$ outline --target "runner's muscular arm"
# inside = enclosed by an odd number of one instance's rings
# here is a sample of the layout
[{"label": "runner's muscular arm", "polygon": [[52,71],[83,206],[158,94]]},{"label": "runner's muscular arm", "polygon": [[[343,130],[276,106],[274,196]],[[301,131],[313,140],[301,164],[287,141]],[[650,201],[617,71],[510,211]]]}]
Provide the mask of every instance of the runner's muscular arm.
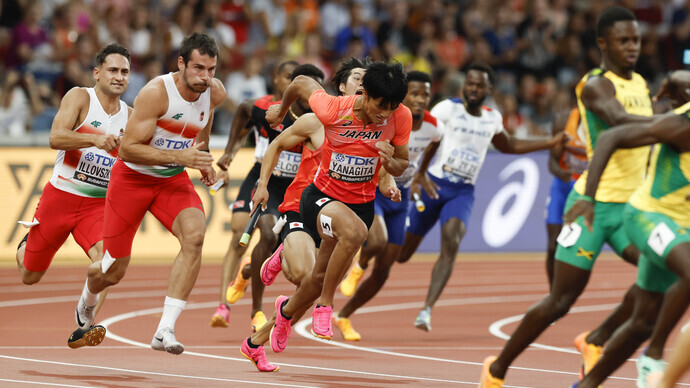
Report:
[{"label": "runner's muscular arm", "polygon": [[[557,178],[565,182],[569,182],[572,175],[573,171],[569,169],[563,169],[560,164],[560,160],[565,150],[565,145],[561,144],[558,144],[550,149],[549,166],[549,171]],[[568,119],[568,115],[562,113],[557,115],[553,122],[552,131],[552,135],[556,135],[564,131]]]},{"label": "runner's muscular arm", "polygon": [[586,109],[592,112],[605,122],[611,127],[627,123],[636,123],[651,122],[651,117],[629,114],[616,98],[616,91],[614,85],[608,78],[601,76],[590,77],[585,84],[581,94],[581,99]]},{"label": "runner's muscular arm", "polygon": [[134,113],[128,121],[126,130],[120,146],[119,155],[123,161],[147,165],[166,164],[177,164],[192,168],[200,169],[210,166],[214,158],[208,153],[199,150],[202,144],[198,143],[193,147],[183,150],[160,150],[152,147],[147,144],[154,134],[158,118],[165,114],[168,104],[168,99],[162,80],[158,79],[146,85],[140,92],[134,102]]},{"label": "runner's muscular arm", "polygon": [[265,153],[256,189],[252,199],[253,205],[252,209],[256,209],[259,202],[262,203],[265,210],[269,195],[267,189],[267,185],[273,171],[279,160],[281,152],[291,148],[305,141],[311,141],[316,150],[323,142],[324,131],[322,125],[318,118],[313,114],[305,114],[297,119],[291,126],[286,129],[270,143]]},{"label": "runner's muscular arm", "polygon": [[303,100],[308,102],[310,97],[316,90],[324,90],[317,81],[310,77],[303,75],[299,75],[288,86],[285,91],[280,105],[273,105],[267,110],[266,119],[272,127],[277,127],[281,123],[289,108],[298,98],[302,98]]},{"label": "runner's muscular arm", "polygon": [[[226,96],[226,92],[224,86],[219,80],[214,78],[211,85],[211,97],[209,113],[210,117],[205,128],[200,131],[196,139],[196,144],[200,145],[205,144],[205,148],[201,147],[201,151],[208,151],[209,145],[210,133],[213,125],[214,115],[214,108],[222,103]],[[201,182],[208,186],[215,184],[217,180],[214,168],[210,164],[210,166],[199,169],[202,176]]]},{"label": "runner's muscular arm", "polygon": [[654,117],[654,121],[647,123],[632,123],[621,125],[603,132],[598,138],[588,169],[588,178],[584,194],[593,197],[596,193],[601,176],[612,154],[619,148],[633,148],[666,142],[671,143],[684,142],[687,151],[689,143],[687,139],[690,135],[690,120],[672,112]]},{"label": "runner's muscular arm", "polygon": [[244,140],[248,135],[250,131],[247,125],[251,117],[251,111],[256,99],[245,99],[238,107],[233,118],[230,131],[224,153],[216,163],[219,168],[223,170],[227,170]]},{"label": "runner's muscular arm", "polygon": [[[690,123],[687,119],[672,112],[661,115],[654,116],[654,121],[647,123],[630,123],[614,127],[604,132],[598,137],[593,156],[589,163],[587,180],[585,190],[585,195],[594,198],[603,172],[612,154],[619,148],[635,148],[665,142],[674,144],[683,143],[685,149],[690,150],[690,144],[687,140],[690,136]],[[585,223],[591,231],[594,215],[594,202],[579,199],[563,217],[564,223],[570,223],[582,214],[585,218]]]},{"label": "runner's muscular arm", "polygon": [[196,143],[199,144],[203,143],[207,145],[204,149],[208,150],[211,130],[213,125],[214,113],[214,108],[222,103],[225,98],[226,94],[225,89],[223,85],[219,80],[214,78],[211,85],[210,116],[206,126],[199,132],[196,139]]},{"label": "runner's muscular arm", "polygon": [[516,154],[528,153],[534,151],[546,149],[554,147],[558,145],[562,145],[566,139],[565,134],[561,132],[549,139],[545,140],[533,140],[517,139],[504,130],[492,137],[492,143],[501,153]]},{"label": "runner's muscular arm", "polygon": [[[61,150],[73,150],[95,146],[108,152],[112,151],[119,145],[120,139],[114,135],[105,135],[81,133],[75,132],[74,128],[80,124],[79,120],[83,120],[88,113],[90,100],[88,92],[80,87],[74,87],[63,98],[60,104],[60,107],[53,121],[49,137],[49,143],[51,148]],[[80,114],[84,112],[83,118]]]},{"label": "runner's muscular arm", "polygon": [[399,145],[392,145],[388,142],[381,142],[381,141],[375,144],[379,150],[379,153],[382,165],[389,174],[393,176],[400,176],[407,168],[409,164],[409,149],[407,143]]}]

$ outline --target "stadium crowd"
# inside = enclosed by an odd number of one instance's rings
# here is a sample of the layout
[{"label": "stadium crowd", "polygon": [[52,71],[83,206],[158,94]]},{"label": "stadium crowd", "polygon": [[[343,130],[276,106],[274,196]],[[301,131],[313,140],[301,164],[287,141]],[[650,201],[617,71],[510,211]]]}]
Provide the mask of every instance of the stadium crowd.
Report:
[{"label": "stadium crowd", "polygon": [[132,54],[132,70],[129,87],[123,98],[129,105],[146,82],[161,73],[176,70],[177,54],[182,37],[198,30],[214,37],[220,47],[218,77],[224,83],[229,97],[216,111],[214,134],[227,134],[236,106],[244,99],[269,93],[271,74],[276,64],[288,58],[318,66],[329,80],[341,59],[348,56],[371,56],[374,60],[399,61],[409,70],[420,70],[433,75],[433,102],[459,95],[464,66],[477,59],[495,67],[498,76],[492,104],[503,113],[505,129],[522,138],[549,136],[555,112],[569,109],[574,103],[573,89],[576,82],[601,61],[593,26],[597,16],[605,7],[618,3],[634,11],[643,32],[643,46],[637,69],[654,91],[668,71],[682,67],[682,49],[690,46],[690,0],[482,0],[135,0],[4,0],[0,6],[0,135],[20,137],[29,131],[48,131],[62,96],[73,86],[93,86],[92,72],[96,50],[115,41],[129,48]]}]

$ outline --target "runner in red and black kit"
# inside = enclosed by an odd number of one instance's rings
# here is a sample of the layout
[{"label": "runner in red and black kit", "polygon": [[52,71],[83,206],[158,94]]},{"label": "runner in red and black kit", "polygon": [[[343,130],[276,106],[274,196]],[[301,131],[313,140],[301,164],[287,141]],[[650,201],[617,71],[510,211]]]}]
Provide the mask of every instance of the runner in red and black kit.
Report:
[{"label": "runner in red and black kit", "polygon": [[[311,272],[315,261],[316,241],[321,241],[317,233],[305,229],[298,211],[303,190],[312,182],[317,171],[321,158],[322,145],[324,141],[324,127],[315,114],[311,113],[302,116],[270,144],[266,152],[254,200],[254,206],[258,206],[258,198],[265,198],[267,194],[266,183],[274,166],[278,163],[281,151],[291,148],[298,144],[304,143],[301,162],[296,176],[285,194],[284,200],[279,209],[283,214],[280,223],[280,238],[281,244],[261,268],[261,281],[269,286],[281,271],[294,285],[299,286],[303,278]],[[244,340],[241,347],[241,353],[253,362],[259,371],[270,372],[278,370],[278,366],[268,362],[262,345],[270,339],[270,331],[276,320],[275,314],[268,322],[250,337]],[[345,60],[332,81],[340,94],[353,95],[362,93],[362,80],[367,60],[362,61],[354,57]],[[306,306],[295,315],[292,322],[296,322],[310,306]]]},{"label": "runner in red and black kit", "polygon": [[[278,210],[278,206],[282,203],[284,194],[295,176],[301,160],[302,144],[298,144],[294,147],[281,153],[279,162],[273,170],[267,185],[267,189],[270,195],[265,207],[265,211],[260,217],[257,225],[260,231],[260,240],[251,253],[252,317],[252,329],[255,331],[266,323],[266,319],[262,309],[262,302],[264,286],[259,276],[260,268],[264,261],[278,245],[278,236],[272,230],[281,214]],[[290,113],[284,117],[280,124],[271,126],[266,119],[266,112],[270,106],[279,104],[280,102],[257,101],[252,110],[252,119],[259,124],[261,136],[266,138],[268,145],[285,129],[291,126],[296,119],[303,114],[309,112],[309,106],[306,101],[298,100],[292,102],[288,109]],[[312,64],[305,64],[297,67],[293,72],[293,78],[302,75],[319,84],[323,81],[323,72]]]},{"label": "runner in red and black kit", "polygon": [[312,273],[303,280],[292,298],[282,296],[276,301],[277,319],[271,333],[271,346],[276,353],[284,350],[289,335],[292,316],[321,296],[313,314],[312,332],[318,337],[330,339],[332,335],[331,324],[332,302],[336,287],[366,237],[374,215],[373,204],[381,165],[393,176],[401,175],[409,163],[407,146],[412,120],[409,109],[400,105],[407,92],[406,78],[401,66],[376,63],[369,66],[363,80],[363,96],[335,97],[327,95],[320,86],[304,77],[297,77],[287,89],[280,107],[270,107],[266,119],[272,123],[278,122],[287,112],[287,106],[298,97],[309,98],[310,106],[325,128],[325,138],[320,166],[313,183],[305,189],[300,202],[300,211],[305,229],[317,232],[322,241]]},{"label": "runner in red and black kit", "polygon": [[[219,169],[218,174],[218,180],[222,180],[227,183],[230,179],[227,171],[235,155],[250,132],[255,133],[255,164],[241,185],[236,199],[232,205],[231,234],[229,245],[222,262],[221,284],[219,299],[220,303],[210,321],[210,327],[229,327],[230,305],[243,296],[250,274],[249,258],[246,259],[246,270],[240,263],[240,259],[246,251],[246,247],[239,245],[240,238],[249,220],[249,205],[268,143],[267,137],[261,137],[258,128],[260,124],[252,120],[252,112],[256,103],[263,104],[258,100],[264,100],[272,102],[279,102],[282,98],[283,93],[292,80],[292,73],[299,64],[295,61],[287,61],[282,63],[277,67],[273,81],[275,94],[265,96],[259,99],[246,99],[239,106],[234,115],[230,133],[224,154],[220,157],[216,164]],[[233,283],[231,281],[237,273],[237,277]]]}]

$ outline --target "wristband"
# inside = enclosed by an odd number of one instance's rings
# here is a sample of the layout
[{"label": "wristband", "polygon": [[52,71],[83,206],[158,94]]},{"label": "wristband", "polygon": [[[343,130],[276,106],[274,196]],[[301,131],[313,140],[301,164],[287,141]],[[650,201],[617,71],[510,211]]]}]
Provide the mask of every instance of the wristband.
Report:
[{"label": "wristband", "polygon": [[586,195],[584,195],[580,197],[580,199],[588,202],[593,203],[595,202],[594,198],[591,198],[593,197]]}]

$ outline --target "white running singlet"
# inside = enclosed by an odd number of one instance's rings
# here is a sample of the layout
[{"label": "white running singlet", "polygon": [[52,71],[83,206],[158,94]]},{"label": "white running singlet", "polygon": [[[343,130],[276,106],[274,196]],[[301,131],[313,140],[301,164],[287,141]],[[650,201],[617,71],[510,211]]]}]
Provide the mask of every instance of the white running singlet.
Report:
[{"label": "white running singlet", "polygon": [[410,188],[412,180],[419,167],[420,162],[424,151],[431,142],[439,142],[443,137],[443,130],[444,124],[435,117],[428,111],[424,111],[423,121],[419,129],[411,131],[408,143],[409,153],[409,163],[408,167],[400,177],[393,177],[397,185],[402,188]]},{"label": "white running singlet", "polygon": [[494,136],[503,131],[502,116],[498,111],[483,106],[479,117],[470,115],[466,110],[461,98],[453,98],[442,101],[432,109],[431,114],[445,124],[444,137],[435,161],[427,172],[438,178],[447,180],[453,183],[463,182],[469,184],[474,184],[484,161],[488,149]]},{"label": "white running singlet", "polygon": [[[197,100],[192,102],[184,100],[177,89],[172,72],[158,77],[162,79],[168,96],[168,110],[162,117],[158,118],[155,131],[149,142],[150,147],[163,150],[183,150],[192,147],[195,143],[197,135],[208,123],[210,115],[211,86],[201,94]],[[184,171],[184,166],[176,164],[164,165],[146,165],[124,162],[128,167],[140,173],[151,176],[166,178],[176,175]]]},{"label": "white running singlet", "polygon": [[[92,147],[73,150],[59,150],[57,156],[52,176],[50,180],[51,184],[58,189],[78,196],[96,198],[105,198],[112,167],[117,159],[119,149],[117,148],[109,153],[92,145]],[[73,132],[102,135],[114,135],[122,137],[128,120],[128,106],[120,100],[120,110],[112,116],[106,113],[99,101],[93,88],[82,88],[89,93],[89,109],[84,121]]]}]

